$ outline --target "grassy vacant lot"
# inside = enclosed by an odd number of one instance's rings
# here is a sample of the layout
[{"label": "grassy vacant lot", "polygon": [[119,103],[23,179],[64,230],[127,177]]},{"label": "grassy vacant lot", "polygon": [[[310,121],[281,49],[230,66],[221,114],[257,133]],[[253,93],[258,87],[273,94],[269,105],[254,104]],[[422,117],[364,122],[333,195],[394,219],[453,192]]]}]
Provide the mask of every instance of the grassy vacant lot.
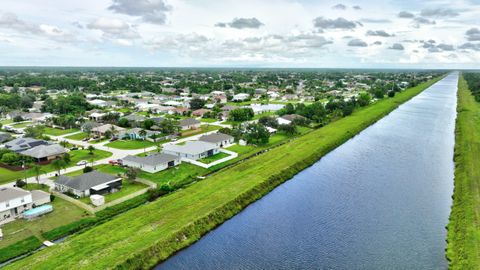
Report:
[{"label": "grassy vacant lot", "polygon": [[188,130],[182,131],[182,136],[181,134],[180,138],[183,138],[199,134],[216,130],[220,129],[222,127],[215,125],[211,125],[207,124],[205,125],[200,125],[202,126],[198,129],[192,130]]},{"label": "grassy vacant lot", "polygon": [[77,132],[80,130],[78,129],[73,128],[71,129],[64,129],[64,130],[56,128],[46,127],[45,128],[45,134],[55,136],[59,136],[71,133]]},{"label": "grassy vacant lot", "polygon": [[84,132],[81,132],[79,133],[65,137],[66,138],[68,139],[81,141],[82,140],[88,136],[88,134]]},{"label": "grassy vacant lot", "polygon": [[[91,161],[91,159],[98,160],[106,158],[112,155],[112,153],[100,150],[95,150],[93,156],[89,154],[88,150],[74,150],[69,152],[71,159],[71,161],[68,166],[75,166],[78,161],[83,160]],[[19,179],[24,178],[25,174],[25,171],[13,171],[0,167],[0,184],[10,182]],[[55,171],[54,167],[50,164],[42,166],[42,173],[45,173]],[[35,176],[34,172],[30,169],[26,171],[27,177],[31,177]]]},{"label": "grassy vacant lot", "polygon": [[145,140],[119,140],[108,143],[104,146],[120,149],[127,150],[137,149],[141,149],[153,146],[156,146],[153,142]]},{"label": "grassy vacant lot", "polygon": [[197,161],[207,164],[208,164],[216,161],[230,156],[230,155],[223,152],[219,152],[218,154],[212,155],[213,156],[203,158]]},{"label": "grassy vacant lot", "polygon": [[88,215],[84,210],[71,203],[57,197],[51,204],[53,205],[54,211],[50,213],[30,221],[19,219],[4,225],[2,227],[4,238],[0,243],[0,248],[2,248],[35,235],[39,239],[43,239],[41,233],[52,229],[78,220]]},{"label": "grassy vacant lot", "polygon": [[201,236],[238,212],[250,203],[258,199],[278,185],[311,164],[330,151],[387,114],[434,82],[434,80],[403,92],[394,97],[380,101],[375,104],[356,111],[351,115],[305,135],[294,140],[225,170],[219,172],[189,187],[160,198],[155,201],[131,210],[109,221],[68,239],[64,243],[41,251],[31,256],[7,266],[6,269],[53,269],[57,268],[70,269],[97,269],[114,268],[131,269],[150,268],[176,251],[198,240]]},{"label": "grassy vacant lot", "polygon": [[453,199],[453,204],[448,227],[447,248],[447,258],[449,259],[450,269],[480,269],[480,160],[480,103],[475,101],[469,90],[465,80],[461,77],[459,81],[456,129],[455,160],[455,185]]}]

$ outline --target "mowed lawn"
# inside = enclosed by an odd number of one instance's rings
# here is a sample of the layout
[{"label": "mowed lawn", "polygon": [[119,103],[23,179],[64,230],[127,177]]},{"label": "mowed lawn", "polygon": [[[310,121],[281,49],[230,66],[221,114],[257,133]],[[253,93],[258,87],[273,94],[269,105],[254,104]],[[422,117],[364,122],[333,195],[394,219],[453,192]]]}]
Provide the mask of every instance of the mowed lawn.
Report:
[{"label": "mowed lawn", "polygon": [[80,141],[86,138],[87,138],[88,134],[84,132],[80,132],[69,136],[67,136],[65,138],[73,140],[77,140]]},{"label": "mowed lawn", "polygon": [[53,208],[54,210],[50,213],[30,221],[22,219],[18,219],[2,226],[4,237],[0,242],[0,248],[2,248],[24,239],[33,235],[40,239],[43,239],[41,233],[51,230],[57,227],[65,225],[78,220],[89,215],[87,212],[75,205],[60,198],[56,197],[52,203]]},{"label": "mowed lawn", "polygon": [[[94,155],[90,155],[88,150],[73,150],[69,152],[71,158],[71,162],[69,163],[67,167],[75,166],[78,161],[85,160],[89,161],[94,160],[98,160],[106,158],[112,155],[112,153],[106,151],[100,150],[94,150]],[[10,182],[19,179],[23,179],[26,175],[27,179],[29,177],[35,176],[35,173],[30,169],[26,170],[26,172],[22,171],[13,171],[0,167],[0,184]],[[54,167],[50,164],[42,166],[42,174],[50,172],[55,171]]]},{"label": "mowed lawn", "polygon": [[147,148],[155,145],[156,144],[152,142],[147,140],[116,140],[105,145],[105,146],[114,148],[118,149],[127,150],[140,149]]},{"label": "mowed lawn", "polygon": [[216,154],[211,156],[200,159],[198,161],[203,163],[208,164],[216,161],[230,156],[229,154],[222,152],[220,152]]},{"label": "mowed lawn", "polygon": [[72,133],[77,132],[80,130],[75,128],[69,129],[62,129],[47,127],[45,127],[45,134],[55,136],[59,136]]},{"label": "mowed lawn", "polygon": [[[220,215],[219,208],[230,202],[236,202],[240,195],[253,191],[271,177],[296,164],[304,162],[306,157],[318,157],[324,155],[396,108],[401,104],[422,91],[437,80],[433,80],[398,94],[394,97],[380,101],[370,106],[357,110],[353,114],[307,134],[292,141],[211,176],[206,179],[148,204],[133,209],[107,222],[68,239],[62,244],[41,251],[7,266],[6,269],[65,269],[80,268],[85,269],[126,268],[150,268],[176,251],[198,240],[200,234],[205,233],[229,217],[231,213],[224,213],[224,220],[211,220],[209,224],[195,226],[196,232],[182,234],[182,229],[196,221],[214,213]],[[159,247],[150,253],[149,247]],[[177,241],[183,237],[184,241]],[[238,207],[235,211],[242,210]]]},{"label": "mowed lawn", "polygon": [[480,269],[480,154],[480,103],[475,101],[469,90],[465,80],[460,76],[458,92],[457,115],[456,123],[455,165],[455,185],[453,197],[454,199],[448,227],[448,237],[447,254],[450,269]]}]

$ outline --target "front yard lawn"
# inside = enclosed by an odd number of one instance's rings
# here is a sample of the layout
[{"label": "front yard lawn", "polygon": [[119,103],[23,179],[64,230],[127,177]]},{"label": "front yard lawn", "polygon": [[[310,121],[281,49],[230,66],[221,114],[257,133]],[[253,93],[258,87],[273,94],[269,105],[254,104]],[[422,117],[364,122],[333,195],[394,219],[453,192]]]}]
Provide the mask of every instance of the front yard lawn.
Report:
[{"label": "front yard lawn", "polygon": [[17,128],[24,128],[33,124],[31,121],[26,121],[28,122],[23,122],[12,124],[11,125],[12,127]]},{"label": "front yard lawn", "polygon": [[219,121],[217,119],[209,118],[201,118],[200,121],[206,123],[211,123]]},{"label": "front yard lawn", "polygon": [[87,133],[81,132],[80,133],[76,133],[76,134],[65,137],[67,139],[76,140],[80,141],[87,137],[88,135]]},{"label": "front yard lawn", "polygon": [[[78,161],[85,160],[89,162],[93,159],[94,161],[103,159],[108,157],[112,155],[112,153],[106,151],[100,150],[94,150],[93,155],[90,155],[88,150],[73,150],[69,152],[71,158],[71,162],[69,163],[67,167],[75,166]],[[13,181],[17,179],[22,179],[25,177],[25,173],[23,170],[19,171],[13,171],[0,167],[0,184],[1,184]],[[54,167],[50,164],[42,165],[42,174],[50,172],[55,171]],[[27,169],[26,174],[27,178],[35,176],[35,174],[32,169]]]},{"label": "front yard lawn", "polygon": [[52,203],[53,208],[53,212],[47,214],[30,221],[19,219],[1,226],[2,228],[4,236],[2,241],[0,241],[0,248],[2,248],[27,238],[31,236],[35,236],[40,239],[43,239],[42,233],[78,220],[89,215],[87,212],[75,205],[60,198],[56,197]]},{"label": "front yard lawn", "polygon": [[153,146],[155,146],[156,145],[152,142],[147,140],[119,140],[108,143],[105,146],[124,150],[141,149]]},{"label": "front yard lawn", "polygon": [[64,130],[56,128],[46,127],[44,133],[48,135],[57,136],[59,136],[71,133],[77,132],[80,130],[78,129],[73,128],[71,129],[64,129]]},{"label": "front yard lawn", "polygon": [[208,164],[216,161],[230,156],[229,154],[222,152],[220,152],[216,154],[205,158],[199,159],[198,161],[203,163]]}]

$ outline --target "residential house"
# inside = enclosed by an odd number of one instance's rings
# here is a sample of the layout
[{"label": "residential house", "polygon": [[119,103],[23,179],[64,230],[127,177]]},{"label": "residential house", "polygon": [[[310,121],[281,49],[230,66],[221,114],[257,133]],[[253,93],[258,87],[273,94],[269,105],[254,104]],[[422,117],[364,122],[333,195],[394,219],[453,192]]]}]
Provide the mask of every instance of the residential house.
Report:
[{"label": "residential house", "polygon": [[106,101],[98,99],[95,99],[91,100],[87,100],[88,103],[94,106],[103,107],[107,107],[108,105],[108,103]]},{"label": "residential house", "polygon": [[237,94],[233,96],[232,101],[244,101],[250,98],[250,95],[246,93],[241,93]]},{"label": "residential house", "polygon": [[0,143],[6,142],[7,141],[11,139],[11,137],[12,137],[10,133],[2,132],[0,132]]},{"label": "residential house", "polygon": [[234,143],[234,137],[226,134],[220,133],[211,133],[213,134],[204,135],[199,138],[199,142],[200,141],[206,142],[214,144],[218,147],[226,147]]},{"label": "residential house", "polygon": [[112,131],[112,130],[117,133],[121,133],[125,131],[125,128],[119,127],[115,125],[110,124],[106,124],[94,128],[91,130],[92,132],[93,133],[100,136],[105,136],[106,134],[107,133]]},{"label": "residential house", "polygon": [[68,149],[67,149],[63,147],[58,144],[52,144],[50,145],[39,145],[37,146],[24,151],[20,152],[21,155],[32,157],[37,162],[43,162],[52,160],[62,156],[63,155],[68,152]]},{"label": "residential house", "polygon": [[187,118],[179,121],[179,125],[181,128],[181,130],[197,129],[201,127],[200,126],[201,122],[195,119],[191,118]]},{"label": "residential house", "polygon": [[212,143],[205,142],[201,141],[188,141],[181,145],[179,144],[165,144],[163,147],[162,152],[168,154],[174,155],[183,158],[195,160],[211,156],[219,153],[219,147]]},{"label": "residential house", "polygon": [[161,153],[157,153],[142,157],[129,155],[122,159],[122,165],[129,167],[137,168],[146,172],[154,173],[179,165],[181,162],[180,158],[176,155]]},{"label": "residential house", "polygon": [[112,175],[95,171],[90,172],[86,173],[79,176],[73,177],[62,175],[58,177],[57,181],[55,181],[55,189],[60,192],[65,193],[70,193],[76,196],[81,197],[86,197],[95,194],[103,194],[112,193],[117,191],[121,189],[122,185],[122,178]]},{"label": "residential house", "polygon": [[278,118],[277,119],[278,124],[283,125],[281,124],[286,124],[286,125],[290,124],[296,119],[302,119],[306,118],[302,116],[297,114],[290,114],[288,115],[284,115]]},{"label": "residential house", "polygon": [[124,116],[123,118],[127,119],[131,125],[136,125],[140,123],[145,121],[146,117],[141,115],[133,114],[129,114],[131,115]]},{"label": "residential house", "polygon": [[23,138],[17,138],[13,140],[6,143],[5,144],[5,148],[15,152],[21,152],[40,145],[46,145],[49,143],[46,141],[27,137]]},{"label": "residential house", "polygon": [[33,207],[36,207],[50,202],[50,194],[39,190],[27,191],[19,188],[13,187],[4,187],[0,189],[0,225],[7,223],[14,220],[17,217],[21,216],[24,211],[29,210]]},{"label": "residential house", "polygon": [[204,108],[200,109],[199,109],[192,111],[192,115],[198,117],[204,117],[202,116],[206,113],[208,113],[212,111],[208,109],[202,109]]}]

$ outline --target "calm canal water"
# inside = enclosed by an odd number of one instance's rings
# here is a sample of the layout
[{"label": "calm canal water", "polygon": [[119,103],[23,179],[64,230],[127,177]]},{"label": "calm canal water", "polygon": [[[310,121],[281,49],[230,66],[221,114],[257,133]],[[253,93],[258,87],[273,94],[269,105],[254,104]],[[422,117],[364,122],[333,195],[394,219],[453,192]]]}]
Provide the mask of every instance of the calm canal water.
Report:
[{"label": "calm canal water", "polygon": [[452,73],[349,141],[262,198],[188,248],[180,252],[155,269],[447,269],[447,264],[444,255],[446,230],[453,188],[453,157],[456,96],[458,73]]}]

